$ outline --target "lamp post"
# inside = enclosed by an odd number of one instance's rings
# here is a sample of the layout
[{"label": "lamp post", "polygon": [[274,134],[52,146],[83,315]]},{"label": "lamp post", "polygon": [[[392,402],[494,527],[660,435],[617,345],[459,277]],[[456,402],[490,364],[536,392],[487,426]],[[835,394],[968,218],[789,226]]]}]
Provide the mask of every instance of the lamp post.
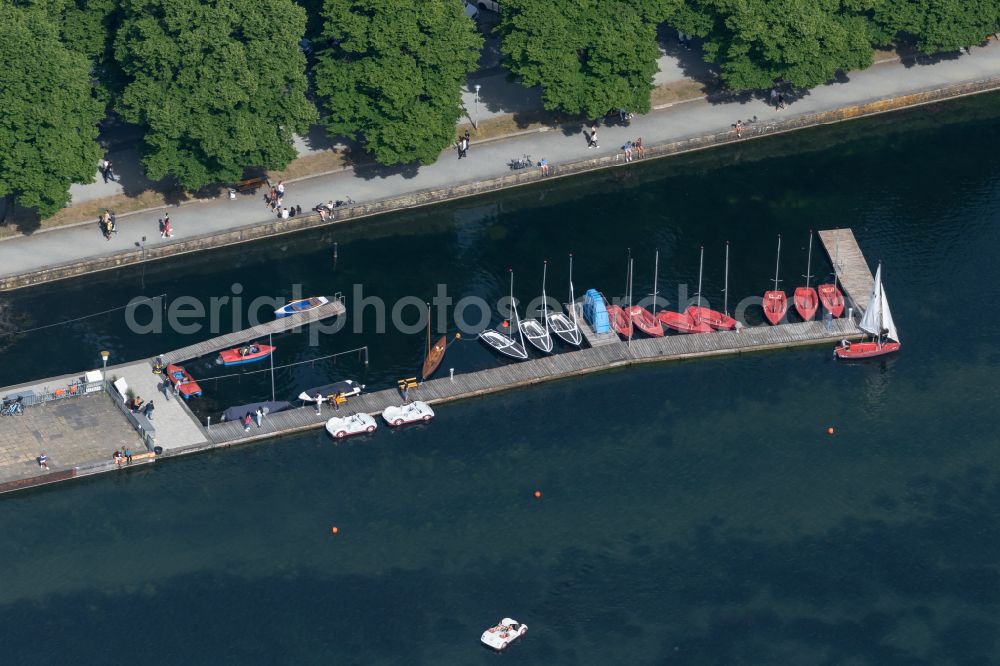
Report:
[{"label": "lamp post", "polygon": [[478,131],[478,111],[479,95],[481,87],[481,84],[475,84],[474,89],[476,94],[475,103],[475,114],[474,128]]},{"label": "lamp post", "polygon": [[101,355],[103,365],[102,370],[102,382],[106,380],[106,367],[108,359],[110,355],[109,351],[104,350],[100,352],[100,357]]}]

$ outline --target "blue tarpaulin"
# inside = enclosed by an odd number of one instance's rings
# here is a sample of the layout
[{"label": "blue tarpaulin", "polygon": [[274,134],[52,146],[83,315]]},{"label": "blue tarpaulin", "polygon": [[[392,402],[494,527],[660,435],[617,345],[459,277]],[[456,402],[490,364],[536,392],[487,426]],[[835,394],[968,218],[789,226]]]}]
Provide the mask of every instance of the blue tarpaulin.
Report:
[{"label": "blue tarpaulin", "polygon": [[585,293],[583,308],[584,317],[596,333],[605,333],[611,331],[608,315],[602,295],[596,289],[590,289]]}]

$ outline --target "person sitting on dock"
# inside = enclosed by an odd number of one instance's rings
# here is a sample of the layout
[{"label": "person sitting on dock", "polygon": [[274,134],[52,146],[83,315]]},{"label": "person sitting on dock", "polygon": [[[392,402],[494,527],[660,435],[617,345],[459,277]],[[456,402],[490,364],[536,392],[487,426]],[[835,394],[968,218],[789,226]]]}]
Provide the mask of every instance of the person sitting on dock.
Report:
[{"label": "person sitting on dock", "polygon": [[138,412],[143,407],[144,401],[139,395],[135,395],[132,400],[130,406],[131,411]]}]

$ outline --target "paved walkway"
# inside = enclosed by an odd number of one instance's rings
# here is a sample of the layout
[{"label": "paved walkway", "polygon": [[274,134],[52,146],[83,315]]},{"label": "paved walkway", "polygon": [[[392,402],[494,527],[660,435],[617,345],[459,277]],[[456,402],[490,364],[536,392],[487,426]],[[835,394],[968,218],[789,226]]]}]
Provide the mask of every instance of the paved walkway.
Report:
[{"label": "paved walkway", "polygon": [[[715,104],[703,99],[680,104],[634,119],[629,127],[602,127],[599,132],[600,149],[587,149],[582,125],[578,131],[552,131],[529,134],[471,146],[468,159],[458,161],[453,152],[444,153],[438,163],[424,167],[384,167],[369,165],[289,184],[285,199],[289,205],[299,204],[306,211],[319,202],[349,196],[360,202],[405,194],[409,192],[495,177],[508,172],[507,161],[526,152],[536,160],[546,157],[551,164],[614,153],[626,140],[641,136],[647,145],[715,132],[729,127],[734,121],[755,116],[762,120],[826,111],[872,99],[903,94],[968,81],[1000,76],[1000,44],[992,43],[987,48],[975,48],[971,54],[926,65],[887,63],[847,75],[843,81],[815,88],[780,112],[755,99]],[[164,210],[119,218],[119,235],[106,242],[95,224],[66,228],[0,242],[0,275],[13,275],[67,262],[98,257],[134,249],[143,235],[148,238],[147,246],[169,241],[159,239],[158,222]],[[176,238],[252,225],[271,219],[259,196],[241,196],[235,200],[221,199],[189,204],[169,210]]]}]

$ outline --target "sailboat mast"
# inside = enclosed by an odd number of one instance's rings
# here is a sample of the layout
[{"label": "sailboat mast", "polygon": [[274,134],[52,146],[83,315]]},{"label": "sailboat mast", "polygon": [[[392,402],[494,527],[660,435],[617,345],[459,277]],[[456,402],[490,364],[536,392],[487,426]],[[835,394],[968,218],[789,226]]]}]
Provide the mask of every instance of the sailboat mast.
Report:
[{"label": "sailboat mast", "polygon": [[811,253],[813,238],[813,232],[814,231],[810,230],[809,235],[809,239],[807,255],[807,273],[804,277],[806,278],[806,288],[808,289],[810,285],[811,271]]},{"label": "sailboat mast", "polygon": [[699,278],[697,296],[697,305],[698,309],[699,317],[701,316],[701,300],[702,282],[703,260],[704,250],[703,245],[700,249]]},{"label": "sailboat mast", "polygon": [[653,297],[652,310],[653,315],[655,318],[658,293],[658,248],[655,253],[654,266],[654,270],[653,291],[650,295]]},{"label": "sailboat mast", "polygon": [[839,263],[839,230],[838,228],[835,244],[835,250],[834,267],[833,265],[834,273],[834,286],[836,290],[838,280],[838,275],[839,271],[838,267]]},{"label": "sailboat mast", "polygon": [[776,264],[776,269],[774,282],[775,284],[774,290],[778,292],[778,285],[779,281],[778,276],[779,276],[780,258],[781,240],[781,236],[779,233],[778,238],[778,242]]},{"label": "sailboat mast", "polygon": [[431,312],[430,303],[426,303],[428,311],[427,334],[427,341],[426,352],[429,357],[430,353],[431,347],[430,343],[431,335],[430,337],[431,319]]},{"label": "sailboat mast", "polygon": [[547,308],[546,283],[547,275],[547,259],[543,264],[543,280],[542,287],[543,309],[543,324],[547,335],[548,334],[549,328]]},{"label": "sailboat mast", "polygon": [[572,276],[573,270],[573,256],[571,252],[569,256],[570,261],[569,272],[569,295],[570,305],[574,322],[574,326],[578,326],[577,321],[577,315]]},{"label": "sailboat mast", "polygon": [[628,279],[628,308],[629,332],[628,341],[629,347],[631,341],[633,328],[632,313],[631,314],[632,302],[633,266],[633,261],[630,256],[629,262]]},{"label": "sailboat mast", "polygon": [[511,293],[510,291],[511,305],[515,320],[514,324],[516,325],[519,335],[520,346],[524,347],[524,337],[520,325],[519,317],[513,295],[513,272],[511,268]]},{"label": "sailboat mast", "polygon": [[729,243],[727,240],[726,245],[725,270],[724,295],[724,308],[723,313],[728,317],[728,284],[729,262]]}]

